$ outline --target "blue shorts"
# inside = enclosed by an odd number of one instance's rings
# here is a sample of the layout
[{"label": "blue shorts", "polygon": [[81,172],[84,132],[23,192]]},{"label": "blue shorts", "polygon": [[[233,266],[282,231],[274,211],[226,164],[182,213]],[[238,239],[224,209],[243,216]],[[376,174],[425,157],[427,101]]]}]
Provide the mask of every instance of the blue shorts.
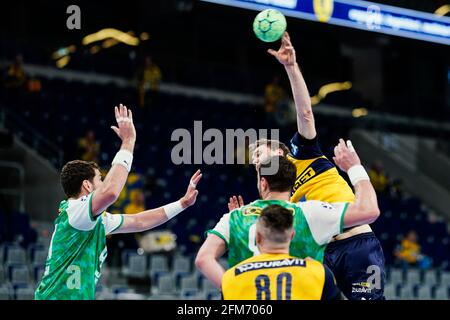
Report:
[{"label": "blue shorts", "polygon": [[385,267],[385,261],[383,251],[379,241],[373,232],[369,232],[356,235],[346,239],[333,242],[326,247],[324,263],[333,271],[338,286],[347,299],[352,300],[384,300],[384,287],[386,278]]}]

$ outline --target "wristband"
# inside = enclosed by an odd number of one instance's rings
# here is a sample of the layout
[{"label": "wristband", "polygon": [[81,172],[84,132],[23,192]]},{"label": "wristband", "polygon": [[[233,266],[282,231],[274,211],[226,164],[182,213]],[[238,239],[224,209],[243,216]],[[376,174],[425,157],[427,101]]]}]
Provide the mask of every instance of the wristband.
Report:
[{"label": "wristband", "polygon": [[112,165],[118,164],[123,166],[128,170],[126,171],[130,172],[133,159],[133,157],[132,153],[127,150],[123,150],[123,149],[118,151],[112,162]]},{"label": "wristband", "polygon": [[184,209],[182,206],[180,201],[175,201],[177,202],[170,203],[164,206],[163,207],[164,210],[166,215],[167,215],[168,219],[170,219],[174,217],[184,210]]},{"label": "wristband", "polygon": [[362,165],[355,165],[348,169],[347,173],[353,186],[354,186],[360,181],[365,180],[370,181],[370,179],[366,171]]}]

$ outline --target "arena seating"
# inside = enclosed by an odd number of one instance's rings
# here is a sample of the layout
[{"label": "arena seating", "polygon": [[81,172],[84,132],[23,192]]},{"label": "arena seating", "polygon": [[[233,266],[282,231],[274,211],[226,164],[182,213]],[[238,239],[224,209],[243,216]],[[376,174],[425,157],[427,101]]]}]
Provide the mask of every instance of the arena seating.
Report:
[{"label": "arena seating", "polygon": [[[200,196],[196,205],[159,228],[170,228],[177,236],[178,249],[175,256],[151,254],[138,254],[134,248],[123,248],[120,267],[107,264],[98,291],[98,299],[163,299],[172,298],[201,299],[220,299],[220,293],[203,277],[196,270],[193,264],[194,257],[204,237],[204,231],[213,226],[227,210],[227,200],[230,195],[241,194],[247,202],[257,198],[254,170],[250,167],[231,165],[222,166],[190,165],[176,166],[171,162],[170,151],[175,142],[171,142],[171,132],[177,128],[186,128],[191,131],[195,120],[203,120],[203,130],[210,128],[263,128],[267,126],[264,113],[257,106],[241,105],[166,94],[160,94],[152,98],[149,112],[136,107],[137,94],[134,90],[118,88],[112,85],[99,85],[43,79],[43,90],[39,93],[24,93],[19,98],[8,93],[4,88],[0,89],[0,101],[5,101],[1,108],[7,108],[54,142],[65,152],[65,160],[73,159],[77,140],[89,129],[93,129],[101,145],[100,165],[107,168],[118,147],[119,142],[110,128],[114,120],[112,107],[121,102],[133,107],[138,136],[135,154],[134,170],[144,176],[146,181],[146,207],[156,207],[176,199],[184,194],[190,176],[198,166],[204,171],[204,178],[199,186]],[[445,299],[449,298],[450,274],[450,238],[445,221],[429,222],[429,210],[417,199],[409,197],[398,198],[387,194],[379,194],[379,203],[382,214],[372,226],[381,241],[389,268],[386,295],[392,299]],[[42,274],[52,229],[45,237],[41,231],[33,229],[25,212],[0,213],[0,299],[26,299],[32,297],[32,293]],[[433,258],[433,269],[421,271],[410,268],[406,270],[394,268],[393,250],[405,233],[411,230],[418,231],[423,252]],[[325,154],[329,155],[333,143],[350,128],[337,128],[325,118],[317,117],[320,138]],[[288,142],[295,129],[295,125],[280,129],[281,139]],[[131,284],[130,279],[139,279],[151,286]],[[13,129],[14,134],[20,134],[20,128]],[[196,234],[198,240],[192,240]]]}]

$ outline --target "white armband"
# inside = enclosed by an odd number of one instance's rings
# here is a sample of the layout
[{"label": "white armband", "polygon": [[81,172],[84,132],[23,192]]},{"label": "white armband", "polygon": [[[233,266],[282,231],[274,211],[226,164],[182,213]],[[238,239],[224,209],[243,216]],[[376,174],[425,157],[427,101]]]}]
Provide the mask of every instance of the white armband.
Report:
[{"label": "white armband", "polygon": [[164,210],[169,220],[177,215],[184,210],[184,209],[181,204],[181,201],[175,201],[177,202],[170,203],[164,206],[163,207]]},{"label": "white armband", "polygon": [[366,171],[362,165],[354,165],[356,166],[352,166],[347,172],[347,173],[352,184],[354,186],[360,181],[365,180],[370,181],[370,179]]},{"label": "white armband", "polygon": [[126,171],[130,172],[133,159],[133,155],[130,151],[121,149],[123,150],[121,150],[118,151],[112,162],[112,165],[118,164],[123,166],[128,170]]}]

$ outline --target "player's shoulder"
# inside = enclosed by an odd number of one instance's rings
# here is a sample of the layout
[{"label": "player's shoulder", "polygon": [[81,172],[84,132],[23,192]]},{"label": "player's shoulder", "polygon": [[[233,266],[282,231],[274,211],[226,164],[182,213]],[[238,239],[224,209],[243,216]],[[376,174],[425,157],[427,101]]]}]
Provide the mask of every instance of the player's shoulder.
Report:
[{"label": "player's shoulder", "polygon": [[292,158],[298,160],[307,160],[324,156],[320,146],[317,135],[313,139],[308,139],[304,137],[298,132],[296,132],[290,141],[290,145],[291,153]]},{"label": "player's shoulder", "polygon": [[305,261],[306,266],[317,268],[322,270],[324,269],[324,265],[319,261],[311,258],[306,258]]},{"label": "player's shoulder", "polygon": [[306,200],[308,201],[303,201],[295,203],[296,209],[298,210],[295,210],[301,214],[301,215],[306,217],[306,218],[315,216],[318,214],[327,214],[340,207],[340,206],[331,203],[325,202],[318,200]]},{"label": "player's shoulder", "polygon": [[255,264],[266,261],[268,259],[264,259],[263,260],[262,255],[257,255],[250,257],[238,263],[231,268],[226,271],[229,275],[229,277],[232,276],[240,275],[247,272],[248,271],[254,270]]},{"label": "player's shoulder", "polygon": [[245,215],[258,214],[259,212],[263,207],[262,203],[260,201],[262,200],[256,200],[252,202],[239,208],[235,209],[230,212],[230,215],[236,214]]},{"label": "player's shoulder", "polygon": [[77,199],[68,199],[66,205],[66,210],[68,213],[77,211],[81,210],[83,211],[87,210],[89,211],[90,209],[92,192],[91,194],[85,195]]},{"label": "player's shoulder", "polygon": [[333,204],[319,200],[309,200],[305,201],[300,201],[295,203],[296,206],[302,209],[307,208],[316,208],[333,209]]},{"label": "player's shoulder", "polygon": [[67,202],[68,204],[73,205],[79,205],[88,204],[91,196],[92,196],[92,193],[85,195],[77,199],[68,199]]},{"label": "player's shoulder", "polygon": [[321,201],[313,200],[307,200],[305,201],[291,202],[294,207],[298,209],[302,210],[309,207],[316,205],[317,205],[318,201],[319,202]]},{"label": "player's shoulder", "polygon": [[65,199],[60,202],[58,210],[60,214],[61,213],[64,212],[68,208],[69,204],[69,203],[68,199]]},{"label": "player's shoulder", "polygon": [[296,165],[303,163],[305,163],[312,160],[321,159],[325,159],[330,160],[323,154],[317,154],[319,153],[314,154],[310,153],[305,155],[304,157],[300,157],[299,155],[299,151],[293,152],[295,151],[289,152],[291,153],[286,154],[286,158],[292,162]]},{"label": "player's shoulder", "polygon": [[[235,270],[236,267],[232,267],[232,268],[227,269],[223,275],[222,278],[222,284],[226,283],[228,280],[234,276]],[[223,285],[222,286],[223,288]]]},{"label": "player's shoulder", "polygon": [[233,266],[225,271],[225,273],[223,274],[221,282],[222,282],[222,291],[229,289],[231,289],[234,285],[235,284],[234,279],[236,275],[236,266]]},{"label": "player's shoulder", "polygon": [[255,200],[244,206],[242,207],[263,207],[265,203],[266,200],[258,199],[256,200]]},{"label": "player's shoulder", "polygon": [[310,258],[305,258],[304,260],[303,258],[304,264],[302,269],[309,274],[319,278],[322,279],[326,274],[326,269],[324,264],[317,260]]},{"label": "player's shoulder", "polygon": [[94,217],[92,214],[91,207],[92,193],[81,197],[77,199],[68,199],[67,209],[65,211],[68,217],[69,223],[71,226],[79,230],[84,231],[92,230],[98,221],[102,220],[101,216]]},{"label": "player's shoulder", "polygon": [[257,261],[258,261],[258,254],[257,256],[253,256],[246,259],[234,265],[234,266],[227,269],[224,274],[223,279],[228,279],[240,274],[244,272],[241,271],[248,269],[245,267]]}]

